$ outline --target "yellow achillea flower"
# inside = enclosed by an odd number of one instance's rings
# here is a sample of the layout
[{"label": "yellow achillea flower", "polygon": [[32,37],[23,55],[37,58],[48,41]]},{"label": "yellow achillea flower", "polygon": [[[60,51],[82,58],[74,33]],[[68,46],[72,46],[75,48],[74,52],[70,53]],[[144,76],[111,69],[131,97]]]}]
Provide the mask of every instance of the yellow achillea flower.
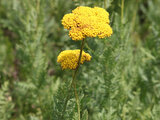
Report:
[{"label": "yellow achillea flower", "polygon": [[[57,62],[61,64],[62,69],[76,69],[78,65],[79,56],[80,54],[80,50],[64,50],[66,51],[62,51],[57,58]],[[86,54],[83,50],[82,53],[82,54],[80,63],[83,64],[85,60],[86,61],[90,61],[91,60],[91,56],[87,53]]]},{"label": "yellow achillea flower", "polygon": [[109,14],[105,9],[97,7],[92,8],[83,6],[80,6],[73,10],[72,13],[67,14],[63,17],[62,21],[63,27],[69,30],[70,29],[69,35],[72,39],[73,40],[81,40],[87,37],[97,37],[102,38],[111,36],[113,32],[112,29],[109,24]]}]

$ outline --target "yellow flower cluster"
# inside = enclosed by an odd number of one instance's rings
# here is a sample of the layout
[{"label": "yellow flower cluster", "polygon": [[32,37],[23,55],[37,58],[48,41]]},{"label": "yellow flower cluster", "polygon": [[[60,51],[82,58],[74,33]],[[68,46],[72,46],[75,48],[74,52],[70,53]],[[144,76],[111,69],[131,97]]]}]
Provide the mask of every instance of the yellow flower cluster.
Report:
[{"label": "yellow flower cluster", "polygon": [[105,9],[97,7],[92,8],[83,6],[80,6],[73,10],[72,13],[67,14],[63,17],[62,21],[63,27],[69,30],[70,28],[69,35],[72,39],[73,40],[81,40],[87,37],[97,37],[102,38],[111,36],[113,32],[112,29],[109,24],[109,14]]},{"label": "yellow flower cluster", "polygon": [[[78,65],[79,56],[80,54],[80,50],[64,50],[66,51],[62,51],[57,58],[57,62],[61,64],[62,69],[76,69]],[[82,52],[82,56],[80,62],[82,65],[84,62],[85,61],[89,61],[91,60],[91,56],[87,53],[86,54],[83,50]]]}]

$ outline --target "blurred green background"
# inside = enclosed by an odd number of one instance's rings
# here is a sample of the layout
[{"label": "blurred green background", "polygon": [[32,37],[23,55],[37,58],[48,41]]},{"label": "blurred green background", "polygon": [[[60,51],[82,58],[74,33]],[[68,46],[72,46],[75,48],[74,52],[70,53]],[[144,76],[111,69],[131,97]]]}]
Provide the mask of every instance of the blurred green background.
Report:
[{"label": "blurred green background", "polygon": [[[61,20],[64,15],[70,12],[78,6],[88,6],[92,7],[97,6],[106,9],[110,14],[110,24],[113,29],[113,35],[109,38],[102,39],[94,38],[87,38],[86,42],[85,51],[91,54],[92,58],[91,62],[86,63],[81,66],[77,76],[77,90],[80,98],[81,116],[82,120],[160,120],[160,0],[0,0],[0,120],[77,120],[77,108],[73,91],[70,92],[73,94],[68,100],[66,97],[69,92],[69,88],[72,78],[72,70],[61,70],[60,65],[56,62],[58,54],[63,50],[70,49],[76,49],[80,48],[80,41],[75,42],[71,40],[68,35],[68,31],[64,29],[61,24]],[[124,10],[122,4],[124,1]]]}]

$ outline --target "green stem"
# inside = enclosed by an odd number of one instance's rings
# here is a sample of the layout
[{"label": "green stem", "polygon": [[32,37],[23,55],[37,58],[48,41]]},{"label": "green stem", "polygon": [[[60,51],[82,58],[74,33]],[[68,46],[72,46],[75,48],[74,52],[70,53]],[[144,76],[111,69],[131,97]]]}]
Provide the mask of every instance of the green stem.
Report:
[{"label": "green stem", "polygon": [[85,47],[86,45],[86,48],[94,54],[94,52],[89,46],[87,42],[86,41]]},{"label": "green stem", "polygon": [[135,27],[136,18],[137,14],[137,12],[138,8],[137,10],[139,2],[140,1],[136,0],[135,3],[135,10],[133,14],[131,25],[132,27],[131,28],[131,32],[133,32]]},{"label": "green stem", "polygon": [[[69,93],[66,98],[66,100],[64,105],[63,114],[64,112],[65,114],[65,112],[69,98],[71,94],[70,94],[72,86],[73,88],[74,86],[74,90],[76,102],[78,110],[78,114],[79,118],[78,120],[80,120],[80,108],[79,99],[76,88],[76,81],[75,83],[77,73],[80,66],[80,61],[82,56],[82,52],[84,47],[85,39],[83,39],[82,42],[81,46],[80,53],[78,61],[78,65],[73,74],[73,77],[70,88],[69,89]],[[62,116],[62,120],[63,118],[63,116],[64,114]]]},{"label": "green stem", "polygon": [[123,18],[124,6],[124,0],[121,0],[121,23],[123,23]]},{"label": "green stem", "polygon": [[120,36],[122,41],[124,35],[123,34],[123,29],[124,17],[124,0],[121,0],[121,35]]},{"label": "green stem", "polygon": [[74,80],[73,82],[74,92],[77,105],[78,113],[78,120],[80,120],[80,106],[78,94],[76,88],[76,84]]},{"label": "green stem", "polygon": [[75,80],[76,76],[77,73],[80,66],[81,56],[82,58],[82,53],[84,46],[85,40],[83,38],[80,51],[80,55],[79,56],[77,68],[75,70],[75,72],[74,72],[72,81],[71,86],[72,86]]},{"label": "green stem", "polygon": [[106,9],[107,0],[104,0],[104,9]]},{"label": "green stem", "polygon": [[74,88],[75,96],[76,101],[78,110],[78,120],[80,120],[80,108],[79,99],[76,88],[76,84],[75,79],[76,81],[76,75],[80,66],[81,59],[84,46],[85,40],[84,38],[82,41],[80,52],[78,63],[78,65],[74,73],[73,77],[72,84]]}]

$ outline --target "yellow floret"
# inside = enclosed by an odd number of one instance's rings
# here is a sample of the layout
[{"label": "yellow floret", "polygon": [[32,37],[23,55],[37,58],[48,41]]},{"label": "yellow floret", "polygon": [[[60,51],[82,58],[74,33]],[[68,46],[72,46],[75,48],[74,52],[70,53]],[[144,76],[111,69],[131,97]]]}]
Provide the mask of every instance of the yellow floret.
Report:
[{"label": "yellow floret", "polygon": [[[62,51],[57,58],[57,62],[61,64],[62,69],[76,69],[78,65],[79,56],[80,54],[80,50],[64,50],[66,51]],[[82,55],[80,63],[83,64],[85,60],[86,61],[90,61],[91,60],[91,56],[87,53],[86,54],[83,50],[82,52]]]},{"label": "yellow floret", "polygon": [[76,23],[74,20],[74,14],[70,13],[71,14],[67,14],[63,17],[62,22],[62,26],[63,24],[64,28],[69,29],[72,27],[73,27],[77,24]]},{"label": "yellow floret", "polygon": [[97,17],[99,22],[103,22],[109,24],[109,13],[104,9],[99,7],[95,7],[93,8],[95,13],[95,14]]},{"label": "yellow floret", "polygon": [[66,29],[70,29],[69,35],[72,39],[73,40],[82,40],[87,37],[97,37],[102,38],[111,36],[112,32],[113,33],[112,29],[109,25],[109,14],[105,9],[97,7],[92,8],[83,6],[80,6],[73,10],[72,13],[68,14],[65,15],[62,20],[62,23]]},{"label": "yellow floret", "polygon": [[109,26],[111,25],[105,24],[103,26],[102,24],[99,28],[99,32],[98,37],[101,38],[110,37],[111,36],[113,32],[111,27]]},{"label": "yellow floret", "polygon": [[74,27],[69,31],[69,35],[72,39],[73,40],[83,40],[85,37],[81,31],[82,30],[77,30],[79,29]]},{"label": "yellow floret", "polygon": [[92,9],[92,8],[84,6],[80,6],[75,9],[71,11],[73,12],[71,13],[75,14],[85,16],[83,15],[88,16],[93,16],[94,14],[93,10]]}]

